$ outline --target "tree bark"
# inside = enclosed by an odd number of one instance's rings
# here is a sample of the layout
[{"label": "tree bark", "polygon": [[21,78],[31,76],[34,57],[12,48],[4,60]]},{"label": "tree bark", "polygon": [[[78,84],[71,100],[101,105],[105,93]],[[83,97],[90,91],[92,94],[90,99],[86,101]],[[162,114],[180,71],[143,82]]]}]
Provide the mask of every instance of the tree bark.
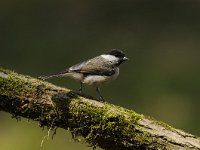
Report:
[{"label": "tree bark", "polygon": [[195,136],[174,128],[164,123],[155,120],[151,118],[137,113],[132,110],[130,110],[104,102],[100,102],[74,92],[68,89],[59,87],[44,81],[33,78],[29,76],[22,75],[0,68],[0,110],[8,112],[12,114],[16,117],[23,117],[34,120],[39,122],[41,126],[56,127],[63,128],[70,131],[74,139],[88,143],[93,147],[100,147],[106,150],[117,150],[124,149],[122,150],[145,149],[154,150],[163,149],[170,150],[195,149],[200,150],[200,139]]}]

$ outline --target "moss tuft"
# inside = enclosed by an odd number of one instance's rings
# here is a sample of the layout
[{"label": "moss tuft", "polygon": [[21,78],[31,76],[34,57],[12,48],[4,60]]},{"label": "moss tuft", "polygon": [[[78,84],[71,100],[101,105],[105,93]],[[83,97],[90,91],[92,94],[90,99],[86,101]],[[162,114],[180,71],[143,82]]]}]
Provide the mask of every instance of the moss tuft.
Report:
[{"label": "moss tuft", "polygon": [[[70,112],[72,115],[74,125],[71,129],[72,134],[76,136],[73,137],[78,137],[81,135],[83,136],[85,141],[94,147],[99,146],[108,147],[112,146],[117,145],[122,148],[125,147],[133,148],[145,143],[147,143],[147,140],[150,135],[147,133],[142,132],[138,130],[139,126],[137,126],[138,121],[144,116],[138,114],[133,111],[128,110],[124,108],[105,103],[103,105],[97,104],[100,102],[95,102],[97,107],[94,107],[94,104],[89,101],[85,101],[81,100],[75,100],[70,103]],[[110,143],[115,143],[114,145],[110,145]]]}]

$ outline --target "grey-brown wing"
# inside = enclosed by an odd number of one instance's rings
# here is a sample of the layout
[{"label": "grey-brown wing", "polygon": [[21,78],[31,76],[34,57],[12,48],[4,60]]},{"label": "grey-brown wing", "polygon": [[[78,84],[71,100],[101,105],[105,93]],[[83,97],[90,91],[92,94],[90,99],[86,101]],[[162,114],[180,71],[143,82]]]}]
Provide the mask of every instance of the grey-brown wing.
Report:
[{"label": "grey-brown wing", "polygon": [[105,63],[105,61],[103,61],[101,57],[95,57],[95,58],[88,60],[73,66],[69,68],[70,73],[71,72],[75,72],[82,73],[85,75],[93,74],[94,75],[101,75],[110,76],[114,74],[115,72],[115,70],[111,67],[110,66],[108,63],[109,62]]}]

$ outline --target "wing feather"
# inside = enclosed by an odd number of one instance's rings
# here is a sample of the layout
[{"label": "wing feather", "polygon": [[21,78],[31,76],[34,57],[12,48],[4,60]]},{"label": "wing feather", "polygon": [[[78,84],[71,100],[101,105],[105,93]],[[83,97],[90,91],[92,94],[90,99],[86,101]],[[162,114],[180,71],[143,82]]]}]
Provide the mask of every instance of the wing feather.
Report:
[{"label": "wing feather", "polygon": [[111,66],[110,68],[109,62],[105,62],[105,60],[103,61],[101,57],[102,56],[99,56],[94,58],[83,62],[75,65],[69,68],[69,71],[72,72],[83,73],[85,75],[101,75],[110,76],[114,74],[115,72],[115,71]]}]

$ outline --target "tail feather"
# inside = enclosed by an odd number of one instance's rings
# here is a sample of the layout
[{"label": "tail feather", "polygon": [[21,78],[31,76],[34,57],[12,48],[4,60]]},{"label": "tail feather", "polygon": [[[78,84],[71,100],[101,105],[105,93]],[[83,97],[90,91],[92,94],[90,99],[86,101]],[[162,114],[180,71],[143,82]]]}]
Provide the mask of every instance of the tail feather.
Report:
[{"label": "tail feather", "polygon": [[40,79],[44,80],[54,77],[59,77],[61,75],[57,74],[59,75],[44,75],[37,77]]},{"label": "tail feather", "polygon": [[54,77],[61,77],[65,75],[67,72],[68,74],[68,70],[61,72],[57,74],[50,75],[46,75],[40,76],[37,78],[44,80]]}]

